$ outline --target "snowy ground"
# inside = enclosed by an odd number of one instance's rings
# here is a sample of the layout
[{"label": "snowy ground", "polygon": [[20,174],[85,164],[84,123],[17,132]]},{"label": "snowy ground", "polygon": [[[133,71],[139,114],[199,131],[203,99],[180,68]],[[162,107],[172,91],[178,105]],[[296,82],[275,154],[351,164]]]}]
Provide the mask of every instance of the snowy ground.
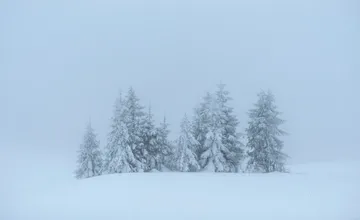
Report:
[{"label": "snowy ground", "polygon": [[95,220],[155,219],[159,220],[202,219],[218,220],[227,219],[253,219],[258,220],[265,219],[288,220],[292,219],[311,220],[360,220],[360,162],[334,162],[291,166],[292,174],[224,174],[202,173],[156,173],[111,175],[79,181],[74,179],[69,175],[64,177],[61,172],[56,172],[46,164],[19,168],[10,169],[3,166],[0,194],[0,219],[7,220]]}]

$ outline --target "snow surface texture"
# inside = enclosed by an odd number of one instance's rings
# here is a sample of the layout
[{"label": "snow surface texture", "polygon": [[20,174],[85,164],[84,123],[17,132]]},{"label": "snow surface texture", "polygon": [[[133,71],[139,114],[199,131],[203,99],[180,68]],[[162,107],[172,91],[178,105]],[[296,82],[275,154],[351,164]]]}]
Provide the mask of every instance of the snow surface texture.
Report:
[{"label": "snow surface texture", "polygon": [[[41,172],[36,172],[39,167],[34,166],[22,167],[22,172],[6,172],[2,174],[0,194],[0,219],[7,220],[79,220],[83,219],[90,220],[100,219],[113,220],[138,219],[191,220],[208,219],[212,220],[233,219],[252,219],[259,220],[266,219],[289,220],[293,219],[306,220],[360,220],[360,162],[339,162],[299,165],[290,167],[292,173],[249,174],[199,173],[139,173],[107,175],[83,180],[77,180],[72,176],[61,176],[66,172],[53,172],[55,168],[43,167]],[[61,166],[56,167],[61,170]]]}]

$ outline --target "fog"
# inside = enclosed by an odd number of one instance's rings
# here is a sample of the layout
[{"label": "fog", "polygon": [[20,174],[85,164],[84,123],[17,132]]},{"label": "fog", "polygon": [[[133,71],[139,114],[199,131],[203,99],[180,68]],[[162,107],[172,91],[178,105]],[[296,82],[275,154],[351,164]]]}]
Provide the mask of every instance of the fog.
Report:
[{"label": "fog", "polygon": [[176,137],[182,116],[186,113],[191,115],[193,109],[207,91],[213,91],[218,83],[225,83],[233,98],[233,105],[240,121],[240,131],[244,132],[247,125],[247,112],[256,100],[256,94],[262,89],[271,89],[276,97],[276,102],[286,122],[282,128],[290,134],[284,138],[286,151],[291,158],[289,163],[304,163],[312,161],[360,159],[359,127],[360,119],[360,75],[360,3],[355,0],[300,0],[296,1],[278,0],[233,1],[227,0],[218,1],[162,0],[149,1],[141,0],[114,1],[106,0],[53,1],[37,0],[2,0],[0,7],[0,153],[9,160],[16,160],[18,154],[47,164],[56,161],[65,166],[74,167],[77,149],[81,142],[86,124],[90,117],[102,145],[106,144],[113,104],[120,90],[126,92],[129,86],[133,86],[143,105],[151,105],[158,123],[165,115],[171,126],[172,138]]}]

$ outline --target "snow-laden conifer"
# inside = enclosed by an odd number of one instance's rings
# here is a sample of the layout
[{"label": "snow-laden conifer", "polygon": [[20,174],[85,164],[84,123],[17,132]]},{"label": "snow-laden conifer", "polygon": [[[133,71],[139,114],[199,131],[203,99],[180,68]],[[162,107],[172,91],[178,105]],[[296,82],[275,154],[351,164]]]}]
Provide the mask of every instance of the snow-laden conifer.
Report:
[{"label": "snow-laden conifer", "polygon": [[137,172],[141,165],[139,161],[137,161],[129,144],[129,137],[128,130],[126,124],[126,118],[125,103],[123,99],[121,94],[120,94],[114,106],[114,110],[113,114],[110,133],[108,135],[108,141],[107,145],[105,149],[105,160],[103,169],[105,173],[110,173]]},{"label": "snow-laden conifer", "polygon": [[90,122],[87,126],[83,141],[78,152],[78,161],[77,159],[78,167],[76,171],[75,170],[76,178],[82,179],[80,178],[87,178],[100,175],[101,174],[102,162],[102,157],[99,144],[100,144],[96,137],[96,134],[95,134]]},{"label": "snow-laden conifer", "polygon": [[127,131],[128,139],[127,143],[132,151],[137,162],[134,168],[133,172],[141,172],[145,170],[147,165],[146,156],[144,155],[145,151],[143,143],[142,134],[142,129],[144,128],[145,118],[144,107],[140,103],[139,98],[137,97],[133,88],[129,88],[126,98],[124,102],[124,118],[125,124]]},{"label": "snow-laden conifer", "polygon": [[160,171],[161,169],[161,154],[159,146],[157,140],[158,142],[158,137],[157,130],[154,123],[153,116],[152,112],[150,107],[147,115],[146,113],[146,118],[145,116],[144,121],[142,124],[141,131],[140,129],[141,142],[139,146],[139,155],[145,162],[144,171],[148,172],[153,170],[157,170]]},{"label": "snow-laden conifer", "polygon": [[240,135],[237,131],[237,129],[239,122],[230,104],[231,98],[228,91],[225,88],[225,84],[220,84],[215,94],[207,93],[199,107],[195,109],[195,115],[193,123],[193,132],[194,136],[199,143],[195,149],[199,163],[203,169],[210,171],[221,172],[237,172],[243,155],[242,144],[240,141]]},{"label": "snow-laden conifer", "polygon": [[200,167],[196,158],[195,152],[193,152],[194,146],[199,145],[198,141],[194,138],[191,132],[191,125],[186,115],[185,115],[183,120],[181,124],[181,130],[180,135],[176,143],[177,143],[175,155],[176,166],[176,170],[183,172],[198,171]]},{"label": "snow-laden conifer", "polygon": [[219,84],[217,90],[215,94],[215,98],[218,106],[220,122],[221,136],[222,143],[227,149],[229,153],[225,156],[229,164],[231,172],[237,172],[240,163],[243,158],[243,145],[241,141],[240,142],[241,135],[238,131],[239,122],[235,113],[233,107],[231,107],[229,103],[232,99],[229,93],[225,88],[225,84]]},{"label": "snow-laden conifer", "polygon": [[280,112],[277,111],[273,94],[270,92],[263,92],[263,91],[258,94],[258,99],[254,109],[250,110],[249,114],[250,120],[249,125],[246,131],[248,140],[247,146],[249,159],[248,164],[248,170],[255,172],[272,172],[276,171],[281,172],[285,171],[284,165],[287,157],[282,151],[284,146],[283,141],[278,138],[286,133],[278,127],[285,122],[279,118]]},{"label": "snow-laden conifer", "polygon": [[171,165],[169,164],[171,159],[171,155],[173,154],[173,150],[174,146],[173,145],[169,139],[169,135],[170,131],[168,127],[169,125],[167,122],[165,116],[162,123],[161,122],[157,130],[157,142],[160,154],[160,162],[161,164],[160,171],[162,171],[165,169],[171,169]]},{"label": "snow-laden conifer", "polygon": [[232,172],[231,162],[228,158],[232,153],[225,146],[222,142],[222,135],[223,133],[221,125],[221,120],[220,115],[221,115],[219,103],[213,98],[211,102],[210,109],[209,108],[210,116],[209,132],[206,135],[204,146],[205,151],[201,154],[200,159],[200,164],[202,168],[206,171],[213,172]]},{"label": "snow-laden conifer", "polygon": [[192,124],[192,134],[197,141],[199,143],[192,149],[196,154],[197,160],[199,160],[201,156],[202,153],[206,150],[205,145],[206,140],[208,132],[210,131],[211,117],[211,107],[213,100],[213,96],[209,93],[207,93],[205,97],[204,96],[199,106],[194,109],[194,116]]}]

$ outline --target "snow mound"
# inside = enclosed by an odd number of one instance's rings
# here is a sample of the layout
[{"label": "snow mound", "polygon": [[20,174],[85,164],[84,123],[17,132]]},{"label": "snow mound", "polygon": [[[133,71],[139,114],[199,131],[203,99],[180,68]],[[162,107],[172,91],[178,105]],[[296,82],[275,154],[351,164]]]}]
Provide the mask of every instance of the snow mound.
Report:
[{"label": "snow mound", "polygon": [[292,219],[311,220],[360,220],[360,162],[347,162],[345,163],[325,163],[300,165],[290,167],[292,173],[251,174],[195,173],[141,173],[110,175],[82,180],[77,180],[69,176],[62,178],[50,178],[42,173],[35,173],[31,178],[19,176],[15,179],[3,181],[2,185],[0,203],[0,219],[9,220],[66,220],[78,220],[82,219],[91,220],[99,219],[114,220],[138,219],[175,220],[192,220],[207,219],[211,220],[232,219],[253,219],[257,220],[268,219],[287,220]]}]

